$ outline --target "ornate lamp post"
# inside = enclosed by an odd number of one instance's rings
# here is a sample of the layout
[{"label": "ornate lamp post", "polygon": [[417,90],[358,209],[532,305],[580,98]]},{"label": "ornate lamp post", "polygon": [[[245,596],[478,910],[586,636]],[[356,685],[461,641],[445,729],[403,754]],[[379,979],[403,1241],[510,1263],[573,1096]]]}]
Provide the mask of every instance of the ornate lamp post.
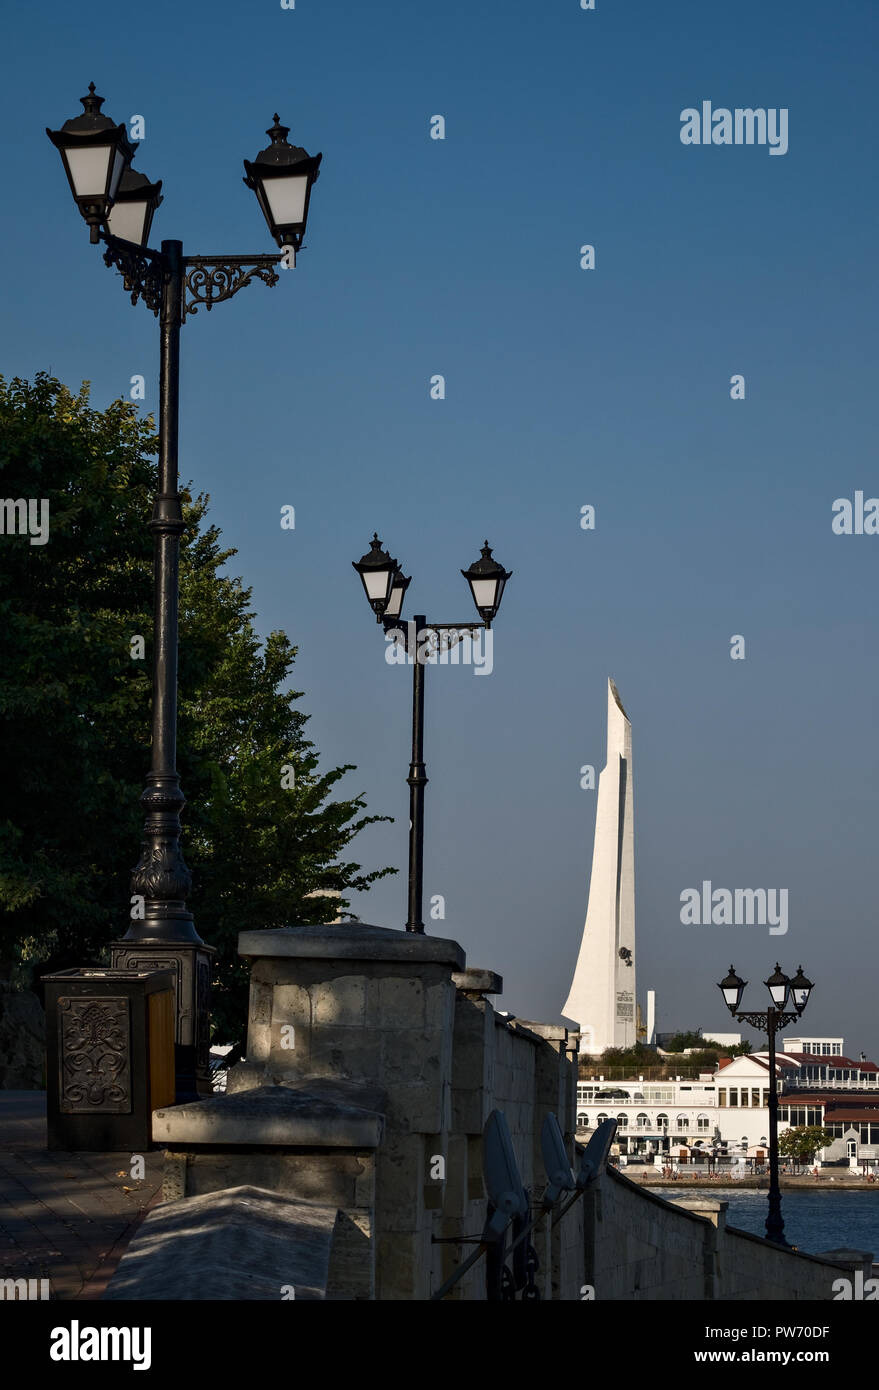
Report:
[{"label": "ornate lamp post", "polygon": [[447,650],[466,636],[473,637],[479,630],[489,630],[500,605],[506,581],[512,576],[493,557],[487,540],[482,548],[481,558],[460,573],[468,580],[481,623],[429,623],[424,615],[416,615],[403,626],[399,626],[404,598],[410,582],[394,559],[386,552],[375,532],[369,551],[352,565],[359,574],[370,606],[387,633],[395,632],[413,667],[412,755],[407,780],[410,790],[410,815],[407,931],[423,934],[424,791],[428,780],[423,759],[424,683],[425,663],[443,647]]},{"label": "ornate lamp post", "polygon": [[321,156],[310,159],[303,150],[288,145],[277,115],[269,133],[273,144],[246,167],[245,183],[255,190],[281,254],[184,256],[181,241],[165,240],[158,251],[146,246],[154,213],[161,202],[160,186],[129,167],[135,151],[124,128],[101,113],[102,100],[91,83],[82,114],[47,134],[61,154],[74,198],[90,230],[90,242],[105,241],[104,262],[119,269],[133,305],[140,299],[160,320],[159,486],[149,527],[154,537],[154,659],[151,768],[141,800],[145,811],[143,850],[131,880],[131,893],[143,899],[143,915],[132,920],[124,939],[111,947],[112,966],[131,969],[172,969],[176,982],[176,1086],[178,1102],[209,1092],[209,1017],[211,948],[200,939],[186,905],[192,879],[180,849],[181,813],[185,804],[176,765],[179,544],[184,527],[178,483],[179,349],[181,325],[203,305],[208,312],[256,278],[271,286],[278,284],[277,263],[293,264],[305,232],[311,188],[318,175]]},{"label": "ornate lamp post", "polygon": [[[794,979],[789,979],[776,963],[775,972],[764,982],[769,990],[772,1003],[766,1012],[739,1012],[746,983],[737,976],[732,965],[727,976],[718,986],[733,1017],[767,1034],[768,1042],[770,1086],[769,1091],[769,1152],[770,1180],[766,1226],[767,1238],[777,1244],[787,1245],[781,1211],[781,1198],[779,1181],[778,1126],[778,1095],[776,1079],[776,1033],[800,1018],[807,1005],[813,986],[804,974],[801,965]],[[786,1011],[787,1003],[792,1003],[794,1009]]]}]

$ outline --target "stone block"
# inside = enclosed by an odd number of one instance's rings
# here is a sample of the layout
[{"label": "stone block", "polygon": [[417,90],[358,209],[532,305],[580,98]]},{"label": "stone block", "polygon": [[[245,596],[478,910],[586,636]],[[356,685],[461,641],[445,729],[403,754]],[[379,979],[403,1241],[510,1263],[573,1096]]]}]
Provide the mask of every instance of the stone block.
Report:
[{"label": "stone block", "polygon": [[340,1078],[382,1085],[382,1050],[383,1036],[378,1029],[322,1026],[313,1028],[308,1068],[315,1076]]},{"label": "stone block", "polygon": [[193,1151],[189,1154],[186,1172],[187,1198],[206,1195],[241,1185],[247,1180],[266,1190],[280,1193],[292,1199],[333,1205],[348,1210],[357,1209],[358,1183],[365,1171],[369,1156],[343,1151],[322,1154],[290,1153],[283,1150],[253,1148],[233,1152],[211,1151]]},{"label": "stone block", "polygon": [[384,1129],[383,1113],[368,1107],[385,1105],[383,1094],[375,1088],[365,1089],[338,1081],[322,1082],[314,1080],[307,1086],[264,1086],[238,1093],[213,1096],[205,1100],[160,1109],[153,1112],[153,1137],[156,1142],[172,1147],[201,1144],[227,1148],[238,1145],[369,1149],[378,1146]]},{"label": "stone block", "polygon": [[326,1297],[327,1301],[361,1301],[373,1299],[375,1295],[375,1270],[372,1220],[369,1213],[340,1211],[337,1216],[330,1256]]},{"label": "stone block", "polygon": [[416,1234],[386,1229],[377,1233],[376,1246],[376,1293],[379,1301],[412,1301],[417,1298],[420,1285],[419,1264],[420,1246]]},{"label": "stone block", "polygon": [[285,1288],[292,1287],[296,1301],[322,1300],[326,1293],[332,1240],[336,1224],[336,1207],[302,1204],[247,1184],[232,1190],[165,1204],[150,1212],[127,1248],[102,1298],[111,1301],[281,1301]]},{"label": "stone block", "polygon": [[420,979],[410,976],[380,979],[379,986],[379,1004],[382,1026],[386,1029],[424,1029],[424,989]]},{"label": "stone block", "polygon": [[362,1027],[365,1022],[366,1000],[366,980],[363,975],[338,976],[319,985],[312,985],[310,990],[313,1025],[330,1025],[350,1027]]},{"label": "stone block", "polygon": [[470,1090],[452,1090],[451,1130],[465,1135],[481,1135],[490,1109],[485,1092],[481,1088]]},{"label": "stone block", "polygon": [[338,924],[319,924],[241,932],[239,936],[238,953],[246,958],[266,958],[271,962],[283,957],[323,962],[352,959],[360,961],[403,962],[418,966],[428,963],[439,963],[459,970],[465,967],[465,955],[458,943],[444,938],[379,927],[364,923],[342,923]]},{"label": "stone block", "polygon": [[297,984],[279,983],[274,986],[272,993],[272,1005],[271,1020],[274,1032],[280,1024],[291,1024],[306,1035],[310,1032],[312,1025],[312,1001],[308,990]]},{"label": "stone block", "polygon": [[186,1196],[187,1155],[166,1151],[164,1155],[162,1198],[164,1202],[176,1201]]},{"label": "stone block", "polygon": [[460,971],[453,972],[452,981],[456,989],[464,993],[473,993],[478,995],[491,994],[501,994],[503,990],[503,978],[495,972],[488,969],[476,967],[471,967]]},{"label": "stone block", "polygon": [[[459,1133],[451,1133],[447,1141],[445,1199],[443,1210],[445,1220],[452,1218],[462,1218],[466,1212],[470,1201],[468,1181],[468,1146],[466,1136]],[[443,1234],[453,1233],[446,1230],[444,1225]]]},{"label": "stone block", "polygon": [[427,986],[424,993],[424,1026],[430,1029],[452,1029],[456,997],[454,989],[445,980]]}]

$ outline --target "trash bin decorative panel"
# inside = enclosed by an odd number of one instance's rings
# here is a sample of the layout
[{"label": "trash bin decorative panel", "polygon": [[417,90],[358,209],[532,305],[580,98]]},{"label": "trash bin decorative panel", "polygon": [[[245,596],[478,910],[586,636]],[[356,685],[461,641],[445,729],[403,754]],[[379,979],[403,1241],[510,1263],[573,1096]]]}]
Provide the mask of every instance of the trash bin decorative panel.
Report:
[{"label": "trash bin decorative panel", "polygon": [[59,1054],[59,1108],[64,1114],[130,1113],[132,1108],[130,1015],[129,1000],[123,997],[62,997],[58,998]]}]

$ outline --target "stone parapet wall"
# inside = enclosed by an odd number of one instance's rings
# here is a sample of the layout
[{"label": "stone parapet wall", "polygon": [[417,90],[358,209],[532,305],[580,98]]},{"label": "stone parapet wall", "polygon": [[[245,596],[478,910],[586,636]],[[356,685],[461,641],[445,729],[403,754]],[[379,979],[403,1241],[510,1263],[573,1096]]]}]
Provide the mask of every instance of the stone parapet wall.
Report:
[{"label": "stone parapet wall", "polygon": [[[240,952],[253,962],[247,1058],[229,1072],[229,1095],[154,1112],[153,1135],[167,1146],[167,1196],[174,1205],[249,1184],[293,1202],[313,1202],[338,1212],[325,1296],[332,1298],[420,1301],[430,1299],[472,1252],[486,1225],[488,1203],[483,1178],[483,1131],[492,1111],[503,1112],[523,1187],[539,1211],[547,1180],[541,1145],[541,1130],[549,1114],[555,1115],[574,1171],[578,1034],[561,1026],[518,1019],[495,1010],[489,997],[502,991],[502,979],[489,970],[467,968],[457,942],[358,924],[344,923],[243,933]],[[561,1217],[543,1216],[529,1238],[540,1260],[533,1284],[542,1299],[575,1301],[590,1284],[598,1300],[683,1299],[832,1298],[832,1279],[851,1267],[798,1257],[725,1228],[725,1204],[694,1197],[686,1205],[666,1202],[609,1169]],[[486,1300],[487,1257],[480,1259],[449,1294],[454,1301]]]},{"label": "stone parapet wall", "polygon": [[762,1238],[726,1226],[726,1201],[695,1196],[671,1202],[651,1193],[610,1168],[586,1199],[586,1282],[594,1286],[596,1300],[714,1300],[831,1301],[834,1297],[833,1282],[856,1267],[869,1268],[869,1256],[835,1263],[777,1247]]}]

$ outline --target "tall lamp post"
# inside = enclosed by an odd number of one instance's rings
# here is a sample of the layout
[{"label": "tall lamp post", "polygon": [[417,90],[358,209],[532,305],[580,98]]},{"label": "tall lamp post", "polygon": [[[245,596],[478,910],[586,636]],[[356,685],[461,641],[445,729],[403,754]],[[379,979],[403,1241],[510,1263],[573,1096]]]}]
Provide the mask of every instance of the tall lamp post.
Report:
[{"label": "tall lamp post", "polygon": [[403,602],[410,582],[374,532],[370,549],[360,560],[352,562],[361,579],[367,598],[379,624],[383,624],[386,633],[394,632],[413,667],[412,755],[407,780],[410,790],[408,905],[407,931],[423,934],[424,791],[428,780],[423,757],[424,697],[424,664],[445,646],[446,651],[466,636],[473,637],[479,630],[489,630],[499,608],[505,585],[511,575],[493,558],[491,547],[485,542],[479,559],[461,573],[467,579],[475,605],[482,621],[477,623],[429,623],[424,615],[417,615],[400,627]]},{"label": "tall lamp post", "polygon": [[90,243],[106,242],[105,264],[118,267],[133,305],[140,299],[159,319],[160,349],[159,433],[159,485],[149,526],[154,538],[153,700],[151,767],[141,799],[146,816],[141,856],[131,878],[131,893],[142,900],[142,916],[134,917],[124,938],[111,947],[112,966],[131,969],[172,969],[176,980],[176,1089],[178,1102],[209,1092],[210,959],[215,949],[204,944],[185,905],[192,881],[180,848],[181,815],[185,802],[176,765],[179,542],[185,528],[178,485],[179,347],[181,325],[203,305],[208,312],[256,278],[271,286],[278,284],[277,264],[293,267],[305,233],[311,189],[318,176],[321,158],[289,144],[277,114],[268,133],[271,143],[251,162],[245,160],[245,183],[256,195],[280,254],[184,256],[182,241],[164,239],[158,252],[146,245],[154,214],[162,201],[161,186],[130,167],[135,151],[124,125],[117,125],[101,111],[103,101],[91,83],[81,113],[47,135],[61,155],[73,197],[90,230]]},{"label": "tall lamp post", "polygon": [[767,1238],[777,1244],[787,1245],[784,1235],[779,1179],[778,1128],[778,1095],[776,1079],[775,1035],[789,1024],[799,1019],[807,1006],[813,985],[804,974],[801,965],[793,980],[786,976],[777,963],[773,974],[765,982],[773,1002],[765,1012],[741,1012],[740,1007],[746,983],[737,976],[732,965],[727,976],[718,986],[733,1017],[767,1034],[768,1042],[770,1086],[769,1091],[769,1150],[770,1180],[766,1226]]}]

